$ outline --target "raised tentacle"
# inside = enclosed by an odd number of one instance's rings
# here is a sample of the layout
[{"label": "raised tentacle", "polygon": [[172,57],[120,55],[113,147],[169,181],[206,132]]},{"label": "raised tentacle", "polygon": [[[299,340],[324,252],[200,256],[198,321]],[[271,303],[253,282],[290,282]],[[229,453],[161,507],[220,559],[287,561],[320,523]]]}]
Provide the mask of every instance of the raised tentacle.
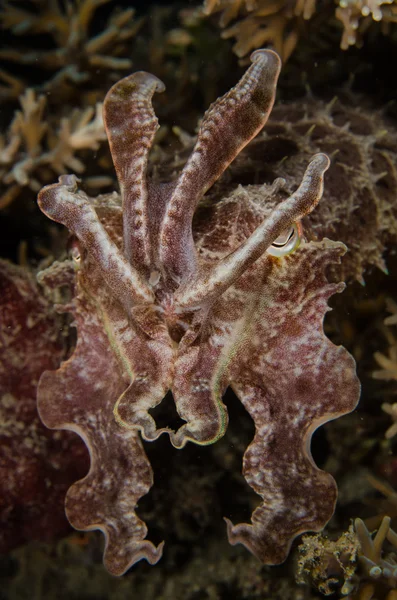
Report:
[{"label": "raised tentacle", "polygon": [[315,208],[322,196],[324,175],[330,164],[329,158],[324,154],[316,154],[308,165],[301,184],[296,192],[278,205],[264,221],[241,246],[218,263],[209,275],[199,276],[187,285],[180,288],[175,294],[175,303],[181,307],[194,307],[219,296],[241,276],[248,267],[252,265],[281,234],[296,221],[300,220]]},{"label": "raised tentacle", "polygon": [[38,196],[38,203],[42,211],[51,219],[66,226],[78,238],[86,252],[93,258],[101,272],[103,279],[111,291],[129,312],[134,304],[153,302],[153,293],[136,269],[129,264],[120,251],[107,234],[86,194],[77,191],[77,181],[75,175],[64,175],[59,178],[59,183],[47,186],[41,190]]},{"label": "raised tentacle", "polygon": [[103,107],[104,121],[114,164],[122,196],[124,251],[126,258],[141,270],[150,266],[152,249],[148,212],[148,195],[146,175],[148,155],[158,128],[158,121],[154,113],[151,101],[153,93],[165,91],[165,85],[155,76],[145,72],[137,72],[121,80],[112,87],[106,96]]},{"label": "raised tentacle", "polygon": [[168,331],[158,314],[149,307],[138,314],[137,310],[133,311],[133,319],[127,326],[122,314],[118,314],[117,309],[111,302],[106,306],[108,325],[107,331],[113,348],[122,359],[124,363],[129,365],[129,369],[131,376],[131,383],[119,397],[114,405],[113,414],[116,421],[123,427],[140,431],[143,438],[147,441],[153,441],[169,429],[157,429],[156,422],[148,412],[161,402],[171,387],[174,370],[175,348],[169,336]]},{"label": "raised tentacle", "polygon": [[237,85],[221,98],[211,105],[203,118],[195,147],[177,182],[175,189],[169,201],[161,232],[160,243],[160,259],[167,273],[179,283],[196,270],[196,254],[191,231],[193,214],[200,199],[219,177],[238,154],[262,128],[266,122],[274,102],[276,86],[281,64],[278,54],[269,50],[258,50],[252,54],[251,59],[253,63]]}]

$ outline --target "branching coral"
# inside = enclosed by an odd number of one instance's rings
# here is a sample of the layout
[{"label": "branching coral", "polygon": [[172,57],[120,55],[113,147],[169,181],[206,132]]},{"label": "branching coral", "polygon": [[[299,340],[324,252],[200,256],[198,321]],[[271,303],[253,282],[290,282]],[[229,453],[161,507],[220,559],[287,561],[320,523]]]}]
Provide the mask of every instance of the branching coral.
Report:
[{"label": "branching coral", "polygon": [[[204,13],[209,14],[222,11],[220,22],[221,27],[227,27],[232,21],[241,18],[223,32],[222,37],[227,38],[233,37],[237,39],[234,48],[235,53],[240,57],[244,57],[252,50],[265,44],[276,49],[286,61],[296,46],[303,23],[312,18],[316,10],[316,0],[245,0],[207,0],[204,4]],[[340,0],[335,13],[344,28],[341,41],[341,48],[346,50],[349,46],[360,43],[361,35],[368,27],[372,21],[382,21],[385,25],[391,22],[397,22],[397,5],[394,0]],[[330,0],[322,5],[320,10],[325,11],[329,6],[332,10],[333,2]]]},{"label": "branching coral", "polygon": [[[36,193],[43,184],[52,180],[54,175],[64,173],[68,168],[79,174],[86,169],[80,153],[86,148],[97,149],[100,141],[105,138],[100,104],[95,112],[92,108],[96,101],[103,98],[103,91],[119,77],[119,73],[131,67],[130,44],[142,23],[142,19],[134,19],[134,9],[108,11],[103,17],[99,9],[110,0],[50,0],[30,0],[26,2],[11,0],[1,4],[0,25],[6,33],[10,47],[15,35],[20,45],[0,50],[0,58],[9,63],[19,63],[18,72],[23,80],[13,72],[0,71],[0,95],[2,100],[19,98],[21,110],[16,112],[8,130],[0,135],[0,209],[12,203],[27,186]],[[109,177],[100,181],[104,184],[111,182]],[[32,85],[25,90],[25,80]],[[28,47],[36,39],[33,49]],[[48,73],[43,82],[43,72]]]},{"label": "branching coral", "polygon": [[227,28],[222,35],[225,39],[232,37],[237,38],[233,49],[240,58],[244,57],[251,51],[266,44],[275,49],[285,61],[295,48],[298,38],[297,18],[303,15],[306,20],[311,17],[313,10],[310,2],[297,1],[295,6],[294,0],[260,0],[256,2],[237,0],[224,0],[214,1],[208,0],[204,5],[204,14],[210,14],[214,12],[222,11],[220,22],[221,27],[226,27],[242,13],[241,19]]},{"label": "branching coral", "polygon": [[397,380],[397,341],[395,336],[389,328],[391,325],[397,325],[397,304],[391,299],[387,299],[387,308],[392,314],[385,319],[384,323],[387,327],[384,331],[386,337],[389,344],[389,357],[379,352],[375,353],[374,357],[381,369],[373,372],[373,377],[377,379],[388,380]]},{"label": "branching coral", "polygon": [[342,22],[344,29],[341,42],[341,49],[347,49],[350,45],[359,44],[361,40],[361,36],[371,24],[371,20],[377,22],[381,21],[385,32],[388,24],[397,22],[397,4],[395,0],[339,0],[339,4],[335,13],[337,18]]},{"label": "branching coral", "polygon": [[363,581],[357,594],[351,600],[370,600],[379,597],[376,590],[378,583],[385,588],[385,592],[384,596],[386,600],[396,600],[397,596],[397,592],[393,589],[397,587],[397,557],[393,552],[385,555],[384,544],[386,540],[391,544],[394,550],[397,550],[397,535],[390,527],[390,517],[385,516],[373,539],[362,519],[355,519],[355,531],[360,544],[360,549],[358,556],[362,572],[362,577]]},{"label": "branching coral", "polygon": [[78,157],[79,151],[89,148],[97,149],[101,141],[106,138],[102,118],[102,106],[98,104],[95,111],[91,108],[74,110],[70,116],[62,118],[58,129],[54,130],[44,116],[46,105],[46,98],[42,95],[38,97],[33,90],[28,89],[21,98],[21,110],[17,111],[7,133],[0,136],[0,208],[4,208],[18,196],[23,188],[27,187],[36,192],[55,174],[63,174],[69,169],[81,174],[85,169],[85,165]]},{"label": "branching coral", "polygon": [[[374,379],[397,381],[397,339],[395,335],[389,327],[397,324],[397,305],[390,297],[387,301],[387,307],[391,315],[385,319],[384,323],[386,326],[384,330],[384,334],[389,345],[387,356],[381,352],[377,352],[373,355],[377,363],[382,368],[373,372]],[[382,404],[382,410],[392,417],[393,423],[387,430],[385,434],[387,439],[393,438],[397,433],[397,403],[389,403],[387,402]]]},{"label": "branching coral", "polygon": [[[50,79],[40,87],[44,90],[55,89],[59,90],[63,88],[63,84],[77,86],[85,82],[97,71],[119,72],[130,68],[132,64],[130,58],[124,56],[127,43],[135,36],[143,21],[134,19],[134,9],[113,12],[103,30],[92,36],[90,30],[95,11],[102,5],[106,4],[111,0],[68,0],[64,3],[59,0],[29,0],[28,4],[15,0],[3,2],[0,14],[1,27],[17,36],[28,34],[39,36],[45,34],[52,38],[52,48],[40,50],[36,49],[17,50],[12,48],[0,50],[0,58],[26,65],[39,65],[41,69],[47,69],[51,74]],[[15,98],[20,94],[23,84],[3,71],[0,75],[6,85],[1,90],[3,94]]]}]

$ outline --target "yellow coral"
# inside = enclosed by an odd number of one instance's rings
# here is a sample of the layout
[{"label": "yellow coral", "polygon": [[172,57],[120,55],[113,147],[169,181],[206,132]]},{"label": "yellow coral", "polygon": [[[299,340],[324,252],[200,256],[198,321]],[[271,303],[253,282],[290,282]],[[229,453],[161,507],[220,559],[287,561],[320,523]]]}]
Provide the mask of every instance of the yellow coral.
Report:
[{"label": "yellow coral", "polygon": [[397,5],[395,0],[339,0],[339,5],[335,13],[337,18],[342,22],[344,29],[341,42],[341,48],[346,49],[350,46],[360,42],[360,34],[366,30],[372,20],[377,22],[382,21],[385,23],[397,21]]},{"label": "yellow coral", "polygon": [[315,6],[315,0],[258,0],[257,2],[249,0],[207,0],[204,6],[205,15],[215,12],[221,12],[220,25],[226,27],[242,13],[246,15],[224,31],[221,37],[226,38],[234,37],[236,42],[233,48],[235,53],[241,58],[245,56],[254,49],[266,45],[270,45],[279,53],[283,60],[287,59],[295,48],[298,38],[297,29],[294,25],[290,31],[288,27],[298,15],[309,19]]},{"label": "yellow coral", "polygon": [[[389,516],[384,516],[374,537],[362,520],[357,518],[353,526],[336,541],[330,540],[322,535],[303,536],[299,551],[297,578],[298,583],[310,582],[321,592],[327,596],[334,593],[339,586],[341,595],[346,600],[397,600],[397,564],[394,550],[397,550],[397,535],[390,527],[391,520]],[[392,552],[386,552],[384,548],[386,541],[392,546]]]},{"label": "yellow coral", "polygon": [[[278,51],[284,60],[288,59],[297,43],[302,22],[311,19],[316,11],[316,0],[244,0],[205,0],[203,12],[208,15],[217,12],[221,12],[220,24],[222,28],[227,27],[232,21],[239,19],[222,33],[222,37],[227,38],[233,37],[237,40],[234,49],[235,53],[240,57],[246,56],[250,51],[266,44],[271,46]],[[360,43],[361,34],[366,30],[372,21],[381,21],[386,25],[391,22],[397,22],[397,0],[339,0],[335,13],[336,17],[343,25],[341,48],[346,49],[352,45]],[[328,5],[333,6],[333,2],[328,0]]]},{"label": "yellow coral", "polygon": [[43,115],[46,105],[46,99],[44,95],[37,96],[33,90],[28,89],[20,99],[21,110],[17,111],[7,133],[0,135],[0,182],[6,187],[0,195],[0,209],[5,207],[14,200],[24,186],[28,186],[35,192],[41,188],[43,182],[36,176],[43,167],[48,167],[57,174],[65,173],[69,169],[81,174],[85,167],[81,160],[75,156],[78,151],[86,148],[97,149],[102,140],[106,139],[102,117],[102,105],[98,103],[95,112],[92,108],[82,109],[77,109],[68,117],[61,120],[59,129],[52,129],[44,120]]},{"label": "yellow coral", "polygon": [[383,547],[386,540],[391,544],[394,550],[397,550],[397,535],[390,527],[391,518],[385,515],[374,539],[362,520],[357,518],[355,521],[355,532],[360,543],[359,560],[363,574],[369,581],[363,583],[354,599],[357,600],[375,600],[376,586],[377,581],[387,588],[392,588],[387,593],[384,600],[397,600],[397,593],[394,588],[397,586],[397,563],[395,554],[393,552],[385,555]]},{"label": "yellow coral", "polygon": [[[377,363],[382,368],[373,372],[373,378],[383,380],[392,380],[397,381],[397,339],[395,335],[389,328],[391,326],[397,324],[397,303],[388,298],[387,303],[387,307],[391,315],[385,319],[384,324],[390,326],[384,329],[384,334],[389,344],[388,355],[378,352],[373,355]],[[387,430],[385,434],[386,439],[390,439],[397,434],[397,402],[393,403],[382,403],[382,410],[392,417],[393,423]]]}]

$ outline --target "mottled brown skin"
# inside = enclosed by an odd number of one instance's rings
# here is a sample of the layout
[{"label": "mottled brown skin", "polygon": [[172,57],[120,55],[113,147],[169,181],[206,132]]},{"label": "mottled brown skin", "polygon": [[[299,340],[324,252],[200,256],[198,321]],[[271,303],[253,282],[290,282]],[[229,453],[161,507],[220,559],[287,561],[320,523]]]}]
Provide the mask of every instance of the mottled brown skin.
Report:
[{"label": "mottled brown skin", "polygon": [[88,468],[88,458],[86,449],[80,440],[67,432],[53,432],[44,427],[37,414],[36,401],[36,391],[38,379],[44,370],[57,368],[66,352],[60,322],[51,305],[44,297],[33,276],[25,269],[0,260],[0,523],[0,553],[6,552],[28,541],[34,540],[49,541],[66,533],[70,529],[64,514],[64,497],[68,488],[75,479],[84,475]]},{"label": "mottled brown skin", "polygon": [[[373,266],[385,271],[387,267],[384,259],[385,251],[397,242],[397,132],[396,121],[375,109],[361,97],[340,90],[340,98],[328,102],[311,96],[292,102],[275,106],[265,130],[241,153],[225,175],[221,184],[230,187],[241,181],[262,184],[270,184],[278,177],[285,179],[285,185],[278,196],[280,200],[288,195],[298,184],[302,170],[312,155],[321,150],[331,156],[331,164],[327,174],[323,197],[317,209],[304,219],[305,235],[308,239],[321,239],[325,237],[341,241],[347,246],[348,251],[342,262],[332,269],[339,279],[365,281],[366,272]],[[266,192],[270,199],[274,194]],[[262,193],[258,184],[257,193]]]},{"label": "mottled brown skin", "polygon": [[[276,564],[285,559],[285,547],[280,549],[280,540],[288,537],[288,532],[294,532],[294,536],[309,529],[316,530],[321,519],[326,522],[333,511],[337,494],[336,486],[331,476],[315,467],[310,454],[310,438],[315,429],[334,415],[341,414],[346,407],[346,392],[352,384],[353,360],[342,347],[337,348],[323,335],[322,318],[328,310],[327,301],[330,296],[343,290],[345,284],[328,284],[324,273],[325,269],[338,264],[346,249],[341,244],[323,240],[302,245],[297,251],[281,260],[264,257],[240,281],[238,287],[245,296],[244,304],[251,302],[242,351],[232,365],[232,387],[253,419],[256,430],[255,438],[243,457],[243,473],[248,482],[265,502],[253,512],[252,525],[244,524],[234,527],[227,519],[229,540],[233,543],[242,543],[261,559],[265,555],[270,563]],[[232,247],[242,242],[269,213],[274,203],[239,187],[197,222],[197,246],[201,253],[221,256],[228,251],[225,241]],[[346,371],[336,380],[333,364],[345,364]],[[352,397],[352,410],[356,400]]]},{"label": "mottled brown skin", "polygon": [[[91,466],[89,474],[70,488],[66,497],[66,514],[77,529],[86,530],[99,528],[105,533],[106,543],[104,561],[109,570],[118,573],[126,568],[126,555],[132,565],[143,557],[155,564],[161,555],[161,544],[157,549],[149,542],[141,542],[138,546],[137,541],[146,537],[146,527],[133,511],[135,502],[152,484],[152,472],[137,432],[133,430],[125,431],[120,428],[113,417],[114,398],[120,397],[128,383],[128,377],[111,349],[101,317],[106,318],[98,307],[92,304],[85,294],[74,298],[73,309],[79,334],[73,358],[64,363],[58,371],[46,372],[40,380],[40,390],[53,389],[52,395],[42,394],[40,413],[45,414],[47,426],[56,428],[62,422],[81,436],[90,450]],[[65,402],[71,389],[73,393],[74,404]],[[132,507],[130,511],[124,509],[128,506]]]},{"label": "mottled brown skin", "polygon": [[[65,225],[77,239],[72,251],[77,271],[76,298],[71,309],[75,316],[78,338],[76,351],[58,371],[43,374],[37,395],[40,414],[47,427],[77,431],[90,449],[91,467],[88,476],[71,487],[66,500],[69,521],[80,530],[99,528],[106,534],[105,564],[112,574],[122,574],[141,557],[156,563],[163,550],[145,539],[147,529],[135,514],[136,504],[152,485],[152,473],[139,438],[152,442],[165,433],[176,448],[183,448],[189,441],[199,445],[212,444],[224,435],[229,418],[221,396],[231,384],[253,418],[258,431],[243,460],[246,480],[265,501],[253,514],[252,524],[227,525],[231,543],[243,543],[263,561],[272,564],[284,561],[293,538],[306,529],[320,530],[332,514],[336,495],[334,480],[314,466],[309,449],[311,432],[322,423],[352,410],[358,401],[359,389],[353,357],[327,340],[321,327],[329,296],[344,286],[327,284],[323,271],[345,251],[344,245],[326,240],[291,248],[279,236],[299,236],[300,227],[290,228],[314,210],[322,195],[324,174],[330,165],[327,155],[316,154],[308,165],[298,189],[282,202],[254,203],[244,191],[220,201],[193,232],[192,219],[200,200],[231,162],[265,124],[273,104],[281,61],[273,51],[255,51],[251,68],[230,92],[213,104],[204,116],[195,147],[177,180],[170,184],[153,183],[146,176],[147,156],[158,124],[150,101],[154,92],[162,89],[161,82],[149,74],[137,73],[114,85],[104,102],[104,118],[121,190],[121,207],[118,194],[92,199],[78,189],[75,176],[61,176],[59,183],[44,188],[39,195],[39,206],[48,217]],[[171,390],[178,414],[186,422],[176,431],[158,427],[150,412]],[[243,230],[238,227],[240,214],[244,213]]]}]

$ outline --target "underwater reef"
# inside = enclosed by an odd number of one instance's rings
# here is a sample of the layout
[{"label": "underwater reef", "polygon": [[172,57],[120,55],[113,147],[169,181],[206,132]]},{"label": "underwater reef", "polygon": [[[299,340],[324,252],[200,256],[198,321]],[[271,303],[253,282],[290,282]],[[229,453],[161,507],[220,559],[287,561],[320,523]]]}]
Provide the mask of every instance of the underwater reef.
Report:
[{"label": "underwater reef", "polygon": [[326,21],[328,26],[340,31],[340,46],[344,51],[353,45],[361,46],[363,42],[363,35],[374,23],[380,23],[382,32],[388,34],[390,30],[390,24],[397,22],[397,5],[395,0],[345,0],[316,2],[316,0],[244,0],[206,0],[204,4],[205,15],[221,12],[220,25],[223,29],[222,38],[235,38],[233,49],[238,57],[245,57],[250,51],[265,44],[271,44],[284,60],[288,59],[294,50],[300,37],[307,35],[308,23],[311,19]]},{"label": "underwater reef", "polygon": [[300,599],[395,600],[397,596],[397,465],[394,453],[397,437],[397,260],[397,100],[395,3],[227,2],[146,6],[113,0],[29,1],[10,0],[1,6],[0,129],[0,599],[107,598],[220,599]]}]

